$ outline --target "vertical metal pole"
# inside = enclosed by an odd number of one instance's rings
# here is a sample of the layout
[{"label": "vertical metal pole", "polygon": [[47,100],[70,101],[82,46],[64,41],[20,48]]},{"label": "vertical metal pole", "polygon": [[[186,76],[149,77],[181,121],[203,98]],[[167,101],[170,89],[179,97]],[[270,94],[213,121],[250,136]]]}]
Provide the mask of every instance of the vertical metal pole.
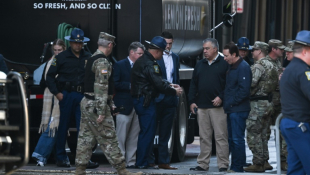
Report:
[{"label": "vertical metal pole", "polygon": [[[213,0],[213,29],[215,26],[215,0]],[[215,30],[213,30],[213,38],[215,38]]]},{"label": "vertical metal pole", "polygon": [[277,164],[277,174],[280,175],[281,175],[281,164],[280,149],[280,128],[279,130],[280,120],[281,120],[283,116],[282,113],[280,114],[279,115],[276,120],[275,126],[276,136],[276,148]]}]

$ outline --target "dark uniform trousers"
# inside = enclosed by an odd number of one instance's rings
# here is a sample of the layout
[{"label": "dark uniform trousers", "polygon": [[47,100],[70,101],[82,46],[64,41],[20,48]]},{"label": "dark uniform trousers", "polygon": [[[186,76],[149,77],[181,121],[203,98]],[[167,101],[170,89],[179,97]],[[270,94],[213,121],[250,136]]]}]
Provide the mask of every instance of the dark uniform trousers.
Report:
[{"label": "dark uniform trousers", "polygon": [[[310,142],[310,124],[308,123],[304,123],[304,125],[307,129],[307,131],[306,132],[302,132],[301,128],[297,126],[301,123],[287,118],[283,118],[280,124],[280,128],[281,132],[284,137],[287,144],[288,156],[287,162],[289,167],[287,174],[294,174],[299,175],[310,174],[310,146],[309,148]],[[307,142],[307,144],[304,143]]]},{"label": "dark uniform trousers", "polygon": [[144,97],[141,97],[137,98],[133,98],[134,107],[136,112],[138,115],[140,127],[140,132],[138,138],[136,164],[136,166],[148,166],[148,157],[150,153],[152,147],[152,143],[154,139],[156,130],[156,106],[155,101],[153,98],[148,107],[143,107],[143,105]]},{"label": "dark uniform trousers", "polygon": [[65,160],[69,161],[65,150],[65,146],[67,138],[67,134],[69,127],[71,116],[75,116],[75,117],[77,132],[79,132],[80,124],[81,113],[80,108],[80,103],[83,97],[84,97],[82,93],[76,92],[68,92],[64,90],[63,92],[62,90],[63,96],[63,100],[59,101],[60,113],[60,119],[58,129],[56,145],[56,157],[57,161],[65,161]]}]

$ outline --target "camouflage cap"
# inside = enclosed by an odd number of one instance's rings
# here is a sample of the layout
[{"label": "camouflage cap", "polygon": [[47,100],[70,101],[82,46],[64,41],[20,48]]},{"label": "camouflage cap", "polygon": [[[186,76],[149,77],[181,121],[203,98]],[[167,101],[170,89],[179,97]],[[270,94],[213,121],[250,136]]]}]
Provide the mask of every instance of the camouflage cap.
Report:
[{"label": "camouflage cap", "polygon": [[282,41],[276,39],[272,39],[267,42],[269,43],[267,44],[272,45],[279,48],[280,49],[285,49],[285,47],[282,43]]},{"label": "camouflage cap", "polygon": [[288,42],[287,46],[284,50],[288,52],[293,52],[293,49],[294,41],[288,41]]},{"label": "camouflage cap", "polygon": [[266,43],[261,41],[256,41],[253,46],[253,49],[258,49],[263,50],[267,52],[268,52],[268,47],[270,46]]},{"label": "camouflage cap", "polygon": [[107,33],[103,32],[100,32],[99,37],[99,39],[104,39],[109,41],[114,42],[114,41],[116,37]]}]

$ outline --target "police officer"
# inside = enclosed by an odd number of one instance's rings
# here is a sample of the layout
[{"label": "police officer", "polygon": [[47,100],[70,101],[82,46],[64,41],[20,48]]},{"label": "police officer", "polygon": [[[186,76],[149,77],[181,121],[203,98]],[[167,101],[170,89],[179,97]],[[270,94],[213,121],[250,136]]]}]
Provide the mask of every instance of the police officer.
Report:
[{"label": "police officer", "polygon": [[253,57],[252,59],[249,55],[249,51],[253,48],[249,45],[249,40],[245,37],[241,37],[240,39],[239,37],[237,44],[236,44],[239,50],[239,53],[240,57],[244,59],[250,66],[254,64]]},{"label": "police officer", "polygon": [[288,156],[287,162],[289,166],[288,167],[287,174],[310,174],[310,155],[309,157],[310,149],[310,112],[309,108],[310,104],[310,55],[310,31],[303,30],[297,34],[293,48],[294,57],[283,73],[280,82],[280,89],[282,109],[283,118],[280,124],[280,128],[287,144]]},{"label": "police officer", "polygon": [[137,60],[134,65],[131,72],[131,94],[133,98],[134,103],[134,107],[139,117],[140,129],[138,140],[137,152],[136,167],[139,168],[144,169],[148,168],[148,162],[147,160],[150,153],[151,144],[154,138],[156,129],[156,116],[155,97],[161,93],[169,95],[180,95],[182,91],[179,85],[171,84],[167,81],[163,80],[161,70],[156,60],[161,59],[163,55],[163,51],[170,52],[165,50],[166,46],[166,42],[165,39],[159,36],[155,36],[150,42],[146,41],[149,46],[147,51],[145,51],[144,55]]},{"label": "police officer", "polygon": [[119,148],[113,118],[111,114],[111,107],[114,111],[115,106],[112,99],[114,85],[112,72],[112,61],[106,56],[110,55],[114,46],[114,41],[115,37],[104,32],[100,32],[98,42],[98,49],[87,62],[85,69],[84,88],[85,88],[84,97],[81,102],[81,111],[82,115],[81,117],[80,132],[78,138],[78,144],[76,158],[76,175],[82,175],[86,174],[85,170],[92,153],[92,148],[97,141],[108,160],[117,170],[118,174],[123,175],[127,175],[142,174],[142,172],[136,173],[131,173],[127,171],[124,157]]},{"label": "police officer", "polygon": [[[65,147],[67,136],[67,132],[69,128],[70,117],[74,115],[75,117],[77,131],[79,131],[80,125],[80,118],[81,114],[80,109],[80,102],[83,97],[83,80],[85,72],[84,68],[85,60],[91,56],[91,54],[82,49],[83,43],[89,41],[90,38],[84,37],[84,32],[80,29],[76,28],[71,32],[71,36],[66,36],[65,39],[70,41],[70,46],[67,50],[62,52],[55,57],[52,62],[49,70],[46,77],[46,83],[50,91],[56,96],[59,101],[60,113],[60,120],[58,128],[57,140],[56,145],[56,154],[57,166],[62,167],[70,167],[70,162],[66,154]],[[89,168],[95,168],[100,166],[96,163],[89,162]],[[54,77],[58,74],[57,78]]]},{"label": "police officer", "polygon": [[246,122],[247,136],[247,142],[249,147],[253,154],[253,165],[250,166],[244,169],[244,171],[249,172],[265,172],[265,164],[268,164],[269,155],[265,153],[268,152],[267,137],[267,133],[270,122],[272,111],[272,92],[275,90],[278,83],[278,73],[270,57],[266,57],[268,50],[268,44],[260,41],[256,41],[253,47],[252,53],[255,63],[251,68],[252,73],[251,94],[250,100],[251,102],[251,110],[248,118]]}]

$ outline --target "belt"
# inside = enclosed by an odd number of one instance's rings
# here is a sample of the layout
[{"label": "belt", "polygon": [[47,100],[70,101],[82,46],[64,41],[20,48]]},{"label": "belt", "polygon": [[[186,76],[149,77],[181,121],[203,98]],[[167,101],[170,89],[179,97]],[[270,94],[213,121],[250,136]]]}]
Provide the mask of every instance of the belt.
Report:
[{"label": "belt", "polygon": [[250,99],[250,101],[263,100],[269,100],[269,97],[267,96],[251,96]]},{"label": "belt", "polygon": [[88,94],[84,94],[85,97],[90,100],[95,100],[95,97]]},{"label": "belt", "polygon": [[69,92],[78,92],[83,93],[84,91],[84,86],[72,86],[66,87],[66,85],[63,89]]}]

